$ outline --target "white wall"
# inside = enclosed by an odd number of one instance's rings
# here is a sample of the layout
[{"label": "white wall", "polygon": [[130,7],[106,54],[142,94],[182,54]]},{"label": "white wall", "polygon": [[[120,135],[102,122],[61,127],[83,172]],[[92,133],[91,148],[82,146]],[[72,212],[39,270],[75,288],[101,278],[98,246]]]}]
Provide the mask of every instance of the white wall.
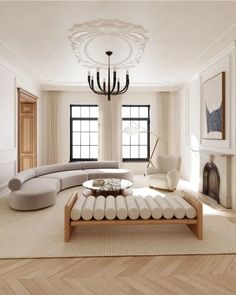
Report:
[{"label": "white wall", "polygon": [[[182,162],[182,176],[192,182],[197,190],[202,179],[199,179],[200,159],[201,152],[206,151],[211,153],[228,154],[235,155],[235,143],[236,136],[235,113],[236,109],[235,102],[235,71],[236,67],[235,62],[235,46],[230,46],[211,60],[202,69],[182,90],[177,93],[177,97],[179,97],[180,111],[180,142]],[[211,77],[222,71],[226,73],[226,140],[206,140],[202,139],[202,122],[203,110],[202,83]],[[235,171],[235,156],[232,156],[232,177],[231,181],[232,201],[233,207],[236,211]]]},{"label": "white wall", "polygon": [[168,146],[167,154],[172,155],[180,155],[180,106],[179,99],[178,95],[174,92],[170,93],[168,103],[168,114],[166,115],[168,128],[167,126],[168,134],[168,138],[167,142],[168,142],[167,148]]},{"label": "white wall", "polygon": [[181,171],[182,177],[186,179],[191,181],[195,188],[199,187],[198,186],[199,178],[199,154],[198,154],[200,143],[200,78],[195,78],[184,88],[178,93],[180,114],[179,118],[180,126],[180,152],[182,160]]},{"label": "white wall", "polygon": [[[151,106],[151,131],[163,139],[159,141],[158,148],[160,153],[167,153],[168,129],[168,119],[167,119],[169,103],[169,93],[143,92],[128,92],[122,96],[114,96],[109,103],[105,97],[96,95],[91,92],[79,92],[63,91],[59,92],[51,91],[43,92],[44,125],[43,130],[45,130],[44,135],[44,139],[43,164],[59,162],[69,162],[70,142],[69,138],[70,134],[69,125],[69,108],[70,104],[98,104],[100,108],[100,151],[99,160],[116,160],[121,162],[121,133],[120,108],[122,104],[147,104]],[[121,166],[134,170],[135,173],[144,173],[147,163],[122,163]],[[155,137],[151,135],[151,150],[155,142]],[[55,145],[52,152],[52,144],[56,144]],[[46,111],[50,112],[47,117]]]},{"label": "white wall", "polygon": [[[0,61],[0,191],[3,191],[6,187],[7,183],[12,176],[16,173],[17,169],[17,111],[18,107],[17,102],[17,86],[32,93],[37,96],[40,96],[40,91],[36,85],[31,81],[24,77],[17,74],[13,69],[8,67]],[[38,158],[39,164],[40,162],[41,139],[40,130],[38,133],[38,149],[39,153]],[[41,122],[40,115],[41,111],[40,99],[38,105],[38,125],[40,128]]]}]

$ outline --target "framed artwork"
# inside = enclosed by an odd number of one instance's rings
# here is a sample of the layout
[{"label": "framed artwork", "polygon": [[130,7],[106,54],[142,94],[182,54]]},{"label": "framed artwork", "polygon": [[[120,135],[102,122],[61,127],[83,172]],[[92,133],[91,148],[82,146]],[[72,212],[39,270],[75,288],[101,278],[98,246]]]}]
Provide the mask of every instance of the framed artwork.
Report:
[{"label": "framed artwork", "polygon": [[203,84],[203,139],[212,140],[225,140],[225,72],[222,72],[207,80]]}]

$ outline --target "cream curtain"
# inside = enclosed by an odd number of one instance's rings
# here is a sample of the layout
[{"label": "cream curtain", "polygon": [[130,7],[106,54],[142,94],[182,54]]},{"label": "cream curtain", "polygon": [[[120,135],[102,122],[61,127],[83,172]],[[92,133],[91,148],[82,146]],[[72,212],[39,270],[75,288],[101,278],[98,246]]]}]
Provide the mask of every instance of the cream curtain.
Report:
[{"label": "cream curtain", "polygon": [[99,158],[101,160],[108,160],[121,161],[121,96],[113,96],[109,102],[106,97],[102,97],[103,101],[99,104],[100,108],[100,120],[99,118],[100,126],[100,134],[99,151],[100,149]]},{"label": "cream curtain", "polygon": [[57,131],[58,117],[58,101],[60,93],[57,91],[51,91],[49,92],[44,92],[43,95],[43,109],[42,107],[43,115],[43,129],[42,133],[43,141],[43,148],[42,146],[43,152],[43,164],[47,164],[45,165],[57,163],[57,143],[58,145],[57,135],[58,129]]}]

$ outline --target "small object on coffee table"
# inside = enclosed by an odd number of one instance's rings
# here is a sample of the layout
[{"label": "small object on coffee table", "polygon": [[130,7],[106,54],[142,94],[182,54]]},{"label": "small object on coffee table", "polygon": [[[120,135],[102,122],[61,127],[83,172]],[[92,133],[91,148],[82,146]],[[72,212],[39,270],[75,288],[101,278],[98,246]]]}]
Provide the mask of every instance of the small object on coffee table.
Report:
[{"label": "small object on coffee table", "polygon": [[133,185],[133,182],[130,181],[125,179],[111,178],[105,178],[103,179],[94,179],[86,181],[81,185],[86,188],[92,190],[92,194],[95,196],[102,195],[104,196],[113,195],[113,196],[122,195],[122,192]]}]

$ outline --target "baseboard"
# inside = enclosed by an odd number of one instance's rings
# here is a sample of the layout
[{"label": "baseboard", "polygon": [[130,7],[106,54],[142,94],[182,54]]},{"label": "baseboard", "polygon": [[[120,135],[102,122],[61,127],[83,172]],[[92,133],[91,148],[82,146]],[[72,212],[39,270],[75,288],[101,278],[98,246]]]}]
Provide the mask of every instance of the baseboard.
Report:
[{"label": "baseboard", "polygon": [[5,185],[0,187],[0,197],[4,197],[5,195],[9,194],[10,190],[8,188],[7,184]]}]

